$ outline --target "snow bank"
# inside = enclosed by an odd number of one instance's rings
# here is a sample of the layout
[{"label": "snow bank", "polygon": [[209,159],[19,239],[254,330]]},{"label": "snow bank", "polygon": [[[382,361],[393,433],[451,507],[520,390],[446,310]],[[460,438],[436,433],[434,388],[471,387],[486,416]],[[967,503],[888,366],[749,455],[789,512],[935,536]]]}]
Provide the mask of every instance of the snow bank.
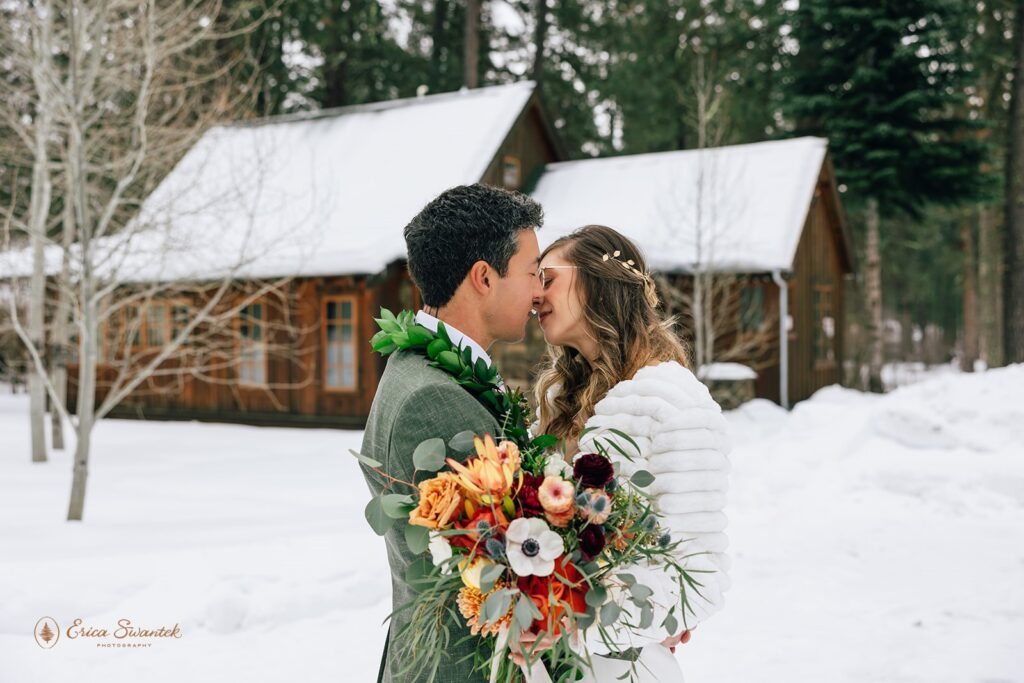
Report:
[{"label": "snow bank", "polygon": [[[359,448],[360,432],[274,429],[212,424],[105,421],[96,429],[84,523],[65,523],[71,459],[58,451],[46,465],[28,462],[27,396],[0,391],[0,683],[116,683],[138,679],[158,683],[242,681],[249,683],[374,681],[391,598],[384,543],[370,532],[361,514],[369,493],[348,448]],[[727,414],[734,443],[728,509],[732,585],[723,611],[699,626],[690,642],[676,651],[688,682],[819,681],[862,683],[950,683],[1021,680],[1024,663],[1019,637],[1024,630],[1023,547],[1018,541],[1024,526],[1024,462],[1021,445],[1024,366],[938,377],[881,397],[832,386],[823,389],[788,413],[768,401],[754,400]],[[64,641],[45,653],[30,638],[36,621],[45,614],[64,626],[77,616],[98,627],[126,617],[141,625],[180,625],[184,637],[139,651],[99,649],[80,640]]]}]

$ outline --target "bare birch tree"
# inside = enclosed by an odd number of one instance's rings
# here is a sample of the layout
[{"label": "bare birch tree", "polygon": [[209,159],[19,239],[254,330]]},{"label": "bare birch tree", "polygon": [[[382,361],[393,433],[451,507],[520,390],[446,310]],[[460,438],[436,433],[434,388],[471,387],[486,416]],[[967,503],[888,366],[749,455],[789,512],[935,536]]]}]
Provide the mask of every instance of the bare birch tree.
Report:
[{"label": "bare birch tree", "polygon": [[[293,289],[287,277],[239,282],[239,277],[271,244],[250,245],[246,235],[238,245],[238,256],[206,280],[160,268],[170,260],[187,258],[191,244],[179,244],[138,215],[152,188],[214,122],[244,114],[255,90],[232,80],[245,53],[224,53],[219,41],[252,30],[255,26],[223,21],[225,10],[219,0],[176,0],[161,2],[63,0],[8,8],[15,22],[32,28],[14,37],[28,64],[38,65],[21,106],[30,113],[0,104],[4,124],[17,131],[30,148],[34,177],[38,158],[50,161],[62,177],[64,234],[46,248],[45,261],[61,262],[60,276],[50,280],[49,292],[40,295],[35,266],[49,231],[39,214],[12,201],[4,214],[4,244],[13,247],[19,233],[32,239],[32,269],[18,269],[18,253],[7,252],[5,296],[10,324],[32,362],[34,381],[44,388],[61,419],[71,422],[76,440],[68,520],[82,520],[93,427],[134,392],[160,389],[159,377],[185,375],[257,383],[272,391],[271,377],[259,376],[257,360],[286,347],[307,330],[293,325]],[[71,326],[78,369],[74,418],[65,407],[59,374],[49,374],[47,343],[31,305],[27,325],[22,320],[24,287],[17,281],[31,272],[30,302],[55,302],[51,337]],[[274,320],[261,319],[264,306],[280,313]],[[34,134],[42,128],[43,110],[48,134],[40,143]],[[222,31],[225,25],[237,25],[232,34]],[[66,346],[59,337],[50,346]],[[33,177],[33,205],[37,178]]]},{"label": "bare birch tree", "polygon": [[[711,149],[721,145],[728,131],[725,101],[726,89],[714,55],[696,42],[694,46],[694,64],[690,86],[694,107],[694,120],[689,122],[696,135],[698,160],[692,206],[679,198],[665,213],[666,223],[675,226],[685,242],[694,250],[695,260],[689,277],[682,279],[662,274],[657,277],[667,315],[679,315],[691,321],[693,361],[698,371],[716,361],[742,362],[759,370],[771,362],[770,352],[773,342],[773,318],[777,321],[777,314],[762,307],[755,313],[750,309],[759,302],[763,304],[763,288],[723,266],[738,245],[730,229],[742,212],[743,196],[721,190],[730,186],[742,169],[721,167]],[[692,209],[692,218],[679,225],[676,216],[685,215]],[[756,295],[750,298],[743,292],[744,288]]]}]

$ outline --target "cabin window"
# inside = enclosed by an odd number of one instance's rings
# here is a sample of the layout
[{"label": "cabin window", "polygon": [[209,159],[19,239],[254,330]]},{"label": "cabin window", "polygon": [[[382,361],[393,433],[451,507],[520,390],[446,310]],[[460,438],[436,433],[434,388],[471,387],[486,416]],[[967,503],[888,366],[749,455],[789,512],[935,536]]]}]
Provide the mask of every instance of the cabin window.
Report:
[{"label": "cabin window", "polygon": [[836,324],[833,305],[832,286],[825,284],[814,285],[813,299],[815,324],[814,331],[814,356],[816,362],[825,363],[831,363],[835,361],[834,341],[836,330]]},{"label": "cabin window", "polygon": [[166,306],[162,303],[150,303],[146,310],[146,341],[148,346],[153,347],[162,347],[166,342]]},{"label": "cabin window", "polygon": [[762,328],[764,321],[764,289],[758,286],[746,285],[740,290],[740,332],[757,332]]},{"label": "cabin window", "polygon": [[125,311],[125,329],[131,333],[131,346],[133,350],[140,348],[142,344],[142,328],[145,322],[141,315],[139,305],[130,305]]},{"label": "cabin window", "polygon": [[241,384],[266,386],[267,378],[267,364],[265,318],[265,306],[261,303],[252,303],[240,309],[238,330],[239,346],[239,380]]},{"label": "cabin window", "polygon": [[333,297],[324,301],[324,363],[324,388],[331,390],[353,390],[357,388],[357,360],[355,301],[355,297]]},{"label": "cabin window", "polygon": [[184,303],[172,303],[170,309],[170,340],[175,339],[189,323],[191,316],[191,311],[189,305]]},{"label": "cabin window", "polygon": [[520,161],[517,157],[510,155],[503,156],[502,167],[502,183],[505,188],[510,189],[519,189],[522,181],[521,176],[521,165]]}]

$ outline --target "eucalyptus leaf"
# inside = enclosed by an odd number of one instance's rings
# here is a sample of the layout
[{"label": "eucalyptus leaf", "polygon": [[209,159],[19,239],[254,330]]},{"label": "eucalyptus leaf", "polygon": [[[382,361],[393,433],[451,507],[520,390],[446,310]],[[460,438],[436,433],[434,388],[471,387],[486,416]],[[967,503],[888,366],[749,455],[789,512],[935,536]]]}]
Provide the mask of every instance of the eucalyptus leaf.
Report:
[{"label": "eucalyptus leaf", "polygon": [[383,511],[387,516],[396,519],[403,519],[407,518],[414,500],[411,495],[403,494],[385,494],[379,498]]},{"label": "eucalyptus leaf", "polygon": [[393,526],[395,519],[385,514],[381,499],[378,497],[373,497],[367,505],[364,511],[364,515],[372,529],[377,535],[382,536]]},{"label": "eucalyptus leaf", "polygon": [[633,598],[639,601],[645,600],[653,595],[653,590],[646,585],[635,583],[630,587],[630,591]]},{"label": "eucalyptus leaf", "polygon": [[642,629],[646,629],[650,627],[653,622],[653,608],[649,605],[644,605],[641,610],[640,627]]},{"label": "eucalyptus leaf", "polygon": [[646,470],[639,470],[633,474],[630,480],[634,485],[640,488],[643,488],[648,486],[655,481],[655,476]]},{"label": "eucalyptus leaf", "polygon": [[429,546],[429,530],[425,527],[415,524],[407,524],[405,531],[405,539],[410,552],[417,555],[426,552]]},{"label": "eucalyptus leaf", "polygon": [[406,583],[415,591],[420,592],[427,588],[434,583],[434,578],[430,575],[434,572],[434,567],[431,560],[426,557],[420,557],[413,561],[408,567],[405,574]]},{"label": "eucalyptus leaf", "polygon": [[481,573],[480,578],[480,593],[485,594],[491,591],[498,580],[504,572],[505,568],[502,564],[495,564],[486,567]]},{"label": "eucalyptus leaf", "polygon": [[376,467],[378,468],[383,466],[382,463],[361,453],[351,449],[349,451],[356,459],[370,467]]},{"label": "eucalyptus leaf", "polygon": [[621,612],[620,607],[614,602],[608,602],[601,607],[600,612],[600,620],[603,625],[610,626],[616,622]]},{"label": "eucalyptus leaf", "polygon": [[628,586],[632,586],[637,583],[634,574],[623,572],[616,575],[620,580]]},{"label": "eucalyptus leaf", "polygon": [[446,456],[446,448],[443,439],[437,438],[432,438],[424,441],[419,444],[414,451],[413,456],[413,463],[416,468],[420,470],[434,472],[438,470],[444,465]]},{"label": "eucalyptus leaf", "polygon": [[676,635],[678,628],[678,621],[674,615],[670,613],[666,618],[662,624],[670,635]]},{"label": "eucalyptus leaf", "polygon": [[481,610],[484,615],[484,620],[488,623],[494,623],[507,613],[511,604],[511,594],[509,590],[505,589],[501,589],[490,594],[484,602]]},{"label": "eucalyptus leaf", "polygon": [[452,437],[448,444],[449,448],[458,453],[466,453],[474,450],[474,439],[476,435],[470,429],[459,433]]},{"label": "eucalyptus leaf", "polygon": [[520,595],[519,599],[517,600],[513,615],[515,621],[522,630],[528,629],[531,625],[533,621],[532,613],[530,609],[530,605],[533,601],[525,595]]},{"label": "eucalyptus leaf", "polygon": [[597,585],[590,588],[586,595],[585,601],[587,605],[596,608],[601,606],[606,600],[608,595],[607,590],[604,586]]}]

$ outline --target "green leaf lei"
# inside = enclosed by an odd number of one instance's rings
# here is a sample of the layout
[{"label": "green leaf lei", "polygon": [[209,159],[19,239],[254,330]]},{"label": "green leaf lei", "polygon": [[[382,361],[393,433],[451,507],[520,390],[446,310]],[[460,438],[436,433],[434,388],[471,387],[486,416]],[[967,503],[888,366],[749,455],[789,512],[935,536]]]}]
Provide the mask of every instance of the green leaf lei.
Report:
[{"label": "green leaf lei", "polygon": [[473,362],[471,348],[453,345],[443,322],[439,323],[436,334],[417,322],[413,312],[407,309],[396,315],[386,308],[381,308],[381,317],[374,320],[380,328],[370,341],[373,350],[387,356],[398,350],[412,351],[426,355],[429,364],[450,374],[455,382],[471,393],[479,402],[495,416],[504,437],[514,441],[523,453],[534,454],[551,445],[552,436],[531,440],[527,420],[530,410],[526,399],[519,390],[511,387],[499,388],[497,369],[478,358]]}]

